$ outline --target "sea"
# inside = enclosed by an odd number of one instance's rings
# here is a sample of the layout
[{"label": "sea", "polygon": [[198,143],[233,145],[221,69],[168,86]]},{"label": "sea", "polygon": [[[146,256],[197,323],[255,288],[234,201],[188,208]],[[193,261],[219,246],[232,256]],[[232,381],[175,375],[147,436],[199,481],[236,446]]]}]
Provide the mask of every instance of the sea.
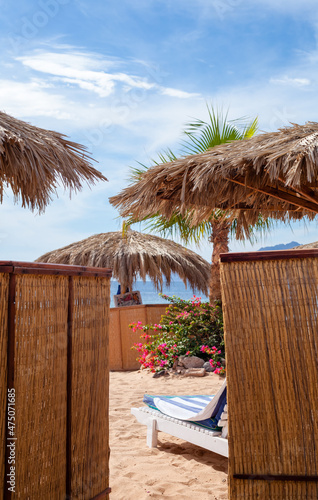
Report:
[{"label": "sea", "polygon": [[[159,296],[159,292],[155,288],[152,282],[148,281],[144,282],[142,281],[136,281],[133,287],[133,291],[139,291],[141,295],[142,303],[145,304],[160,304],[164,303],[168,305],[169,303],[168,301]],[[169,287],[163,285],[162,293],[171,296],[175,296],[182,299],[187,300],[191,299],[194,295],[201,298],[202,301],[208,301],[208,297],[196,290],[193,292],[189,286],[187,289],[182,281],[172,281]],[[113,295],[117,294],[118,285],[118,281],[111,281],[111,302],[110,307],[114,307]]]}]

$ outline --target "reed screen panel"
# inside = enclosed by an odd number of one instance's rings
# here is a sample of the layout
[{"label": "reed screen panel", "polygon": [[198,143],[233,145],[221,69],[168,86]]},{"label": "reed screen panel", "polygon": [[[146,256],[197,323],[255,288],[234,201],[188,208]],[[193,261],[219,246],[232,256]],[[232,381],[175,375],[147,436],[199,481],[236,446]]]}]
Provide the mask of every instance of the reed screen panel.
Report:
[{"label": "reed screen panel", "polygon": [[108,388],[109,384],[108,355],[108,333],[110,290],[110,278],[73,277],[73,306],[71,356],[72,360],[71,371],[71,393],[72,391],[70,445],[72,450],[71,459],[71,490],[75,499],[91,499],[107,489],[109,478],[108,461],[109,457],[108,424]]},{"label": "reed screen panel", "polygon": [[229,488],[231,500],[242,499],[301,500],[318,498],[318,294],[318,252],[309,258],[294,257],[292,251],[284,258],[257,260],[257,255],[248,261],[228,261],[225,254],[222,259],[221,274],[223,298],[227,371],[229,419]]},{"label": "reed screen panel", "polygon": [[108,339],[110,270],[73,266],[4,261],[0,261],[0,389],[1,419],[0,492],[3,499],[37,500],[48,499],[90,500],[94,498],[109,499],[108,474],[109,447],[108,442]]},{"label": "reed screen panel", "polygon": [[66,450],[67,386],[66,382],[67,366],[67,325],[68,309],[67,305],[68,289],[68,277],[61,276],[18,275],[16,279],[14,380],[16,396],[16,462],[17,466],[16,477],[16,491],[22,493],[21,498],[39,498],[39,490],[43,498],[62,498],[65,493],[66,471]]},{"label": "reed screen panel", "polygon": [[155,323],[159,324],[161,320],[162,315],[164,315],[169,304],[157,304],[159,305],[154,305],[146,306],[146,320],[147,324],[155,324]]},{"label": "reed screen panel", "polygon": [[109,333],[109,370],[113,370],[115,371],[119,370],[123,370],[122,340],[122,335],[120,323],[120,308],[110,308]]},{"label": "reed screen panel", "polygon": [[[0,275],[0,405],[1,405],[0,409],[1,415],[6,415],[7,390],[7,330],[8,308],[9,280],[9,275],[2,273]],[[0,441],[1,445],[0,458],[0,470],[1,478],[5,477],[5,450],[6,438],[5,440],[6,425],[5,418],[2,418],[0,424]],[[3,481],[0,481],[0,495],[3,499],[4,485]]]},{"label": "reed screen panel", "polygon": [[163,304],[145,304],[141,305],[110,308],[109,347],[109,370],[125,370],[130,371],[137,370],[141,367],[137,359],[137,352],[131,349],[134,343],[146,342],[146,340],[140,338],[141,331],[134,332],[128,325],[140,321],[144,324],[154,323],[160,323],[161,316],[165,313],[167,306]]},{"label": "reed screen panel", "polygon": [[128,307],[122,307],[120,311],[120,322],[121,342],[122,348],[123,370],[137,370],[140,368],[140,364],[136,361],[137,355],[137,351],[133,350],[132,349],[133,344],[141,342],[140,335],[141,331],[134,332],[129,328],[129,324],[135,323],[139,321],[143,324],[147,324],[146,313],[146,306],[142,305],[143,306]]}]

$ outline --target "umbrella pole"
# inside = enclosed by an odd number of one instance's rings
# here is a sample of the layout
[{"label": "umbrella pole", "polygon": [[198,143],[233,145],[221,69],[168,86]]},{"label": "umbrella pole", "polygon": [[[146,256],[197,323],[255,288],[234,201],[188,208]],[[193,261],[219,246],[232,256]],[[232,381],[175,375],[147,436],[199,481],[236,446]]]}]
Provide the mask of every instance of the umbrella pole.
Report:
[{"label": "umbrella pole", "polygon": [[127,288],[128,288],[130,293],[132,290],[132,283],[128,283],[126,282],[125,284],[121,282],[120,281],[121,290],[121,294],[127,293],[126,292]]},{"label": "umbrella pole", "polygon": [[213,245],[212,261],[210,278],[209,285],[209,301],[211,305],[216,301],[222,301],[221,292],[220,267],[220,253],[229,253],[229,240],[230,222],[225,219],[214,219],[211,222],[212,235],[211,233],[210,240]]}]

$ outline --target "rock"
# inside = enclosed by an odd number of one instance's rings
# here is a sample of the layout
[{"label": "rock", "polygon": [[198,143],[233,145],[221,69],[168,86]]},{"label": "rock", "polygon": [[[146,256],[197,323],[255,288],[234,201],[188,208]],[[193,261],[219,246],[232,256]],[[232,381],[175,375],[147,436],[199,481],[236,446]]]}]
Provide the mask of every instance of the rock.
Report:
[{"label": "rock", "polygon": [[206,375],[206,370],[203,368],[191,368],[185,370],[183,375],[187,377],[191,376],[198,377],[202,377]]},{"label": "rock", "polygon": [[212,367],[209,362],[205,362],[203,366],[204,369],[208,372],[214,372],[215,370],[216,369]]},{"label": "rock", "polygon": [[178,364],[178,360],[176,359],[173,364],[173,365],[172,369],[175,370],[177,369]]},{"label": "rock", "polygon": [[169,376],[169,372],[166,371],[166,370],[162,370],[158,372],[156,372],[154,373],[153,378],[158,378],[162,376]]},{"label": "rock", "polygon": [[177,366],[179,367],[183,367],[183,361],[185,357],[186,356],[179,356],[177,360]]},{"label": "rock", "polygon": [[183,366],[187,369],[194,368],[202,368],[205,362],[204,361],[204,360],[198,357],[194,356],[191,356],[187,357],[182,357],[182,362]]}]

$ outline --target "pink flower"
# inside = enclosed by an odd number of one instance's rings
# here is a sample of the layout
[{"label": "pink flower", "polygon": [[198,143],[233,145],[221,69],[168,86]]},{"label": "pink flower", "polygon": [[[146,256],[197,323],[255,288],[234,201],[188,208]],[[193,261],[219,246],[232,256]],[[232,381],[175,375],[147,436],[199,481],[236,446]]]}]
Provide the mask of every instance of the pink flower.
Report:
[{"label": "pink flower", "polygon": [[188,351],[187,350],[186,355],[189,355],[190,353],[190,351]]}]

